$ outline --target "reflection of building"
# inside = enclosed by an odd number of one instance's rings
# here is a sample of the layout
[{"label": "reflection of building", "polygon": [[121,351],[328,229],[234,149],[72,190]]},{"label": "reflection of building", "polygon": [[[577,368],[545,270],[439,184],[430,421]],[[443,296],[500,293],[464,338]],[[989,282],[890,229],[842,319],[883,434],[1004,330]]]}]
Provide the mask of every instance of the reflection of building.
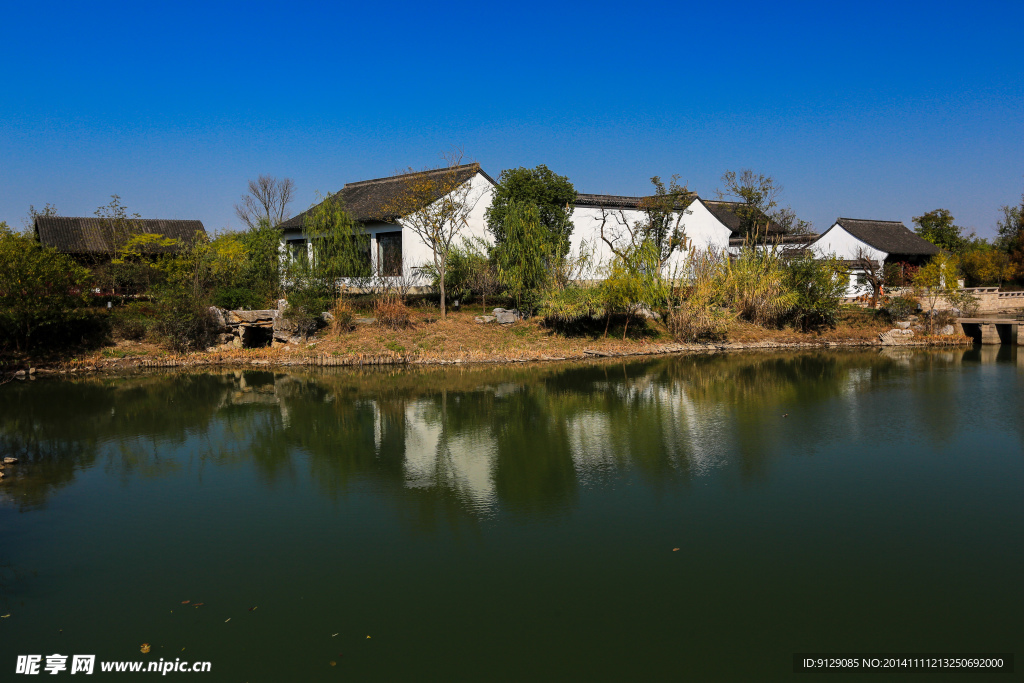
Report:
[{"label": "reflection of building", "polygon": [[448,489],[475,505],[493,505],[496,501],[494,472],[496,463],[496,447],[490,430],[481,428],[468,432],[453,432],[444,425],[444,414],[436,399],[423,399],[409,402],[405,412],[405,485],[411,488],[439,487]]}]

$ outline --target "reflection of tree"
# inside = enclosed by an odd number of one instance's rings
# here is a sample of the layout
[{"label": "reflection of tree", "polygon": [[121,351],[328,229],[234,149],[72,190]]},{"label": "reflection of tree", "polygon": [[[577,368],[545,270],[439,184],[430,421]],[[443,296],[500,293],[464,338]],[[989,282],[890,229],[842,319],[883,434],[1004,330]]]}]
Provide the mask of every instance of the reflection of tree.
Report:
[{"label": "reflection of tree", "polygon": [[[932,371],[959,362],[963,352],[887,354],[872,351],[840,353],[705,355],[632,362],[560,366],[293,372],[228,371],[67,381],[48,380],[5,386],[0,395],[0,448],[23,460],[0,489],[23,506],[40,505],[52,491],[72,481],[77,470],[101,463],[121,477],[163,476],[190,466],[253,467],[266,484],[308,476],[323,495],[344,496],[358,482],[371,482],[375,491],[392,497],[402,515],[417,525],[449,524],[476,519],[499,507],[535,514],[551,514],[572,506],[585,488],[629,468],[654,489],[687,480],[734,462],[741,477],[764,477],[770,470],[766,456],[796,437],[805,450],[828,446],[827,437],[812,431],[794,436],[779,419],[782,414],[831,410],[833,419],[856,421],[864,394],[884,388],[893,378],[910,378],[917,402],[910,406],[937,435],[955,428],[948,374]],[[856,395],[842,411],[834,405]]]}]

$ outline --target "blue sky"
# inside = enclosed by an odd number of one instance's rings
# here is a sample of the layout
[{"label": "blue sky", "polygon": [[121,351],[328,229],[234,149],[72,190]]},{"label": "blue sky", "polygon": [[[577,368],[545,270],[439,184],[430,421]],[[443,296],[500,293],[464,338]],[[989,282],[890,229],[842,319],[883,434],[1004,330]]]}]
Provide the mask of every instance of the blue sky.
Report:
[{"label": "blue sky", "polygon": [[433,166],[455,144],[495,178],[502,168],[546,164],[587,193],[644,194],[651,176],[678,173],[691,189],[712,198],[724,171],[746,168],[772,175],[785,187],[783,200],[822,231],[838,216],[903,220],[938,207],[950,209],[959,223],[991,237],[1001,205],[1019,203],[1024,184],[1024,53],[1020,41],[1024,2],[834,3],[389,3],[6,3],[0,55],[0,219],[20,227],[29,205],[55,204],[62,215],[90,215],[116,192],[130,209],[148,217],[203,219],[208,231],[240,227],[232,209],[248,180],[261,173],[294,178],[298,190],[293,214],[346,182],[390,175],[400,168]]}]

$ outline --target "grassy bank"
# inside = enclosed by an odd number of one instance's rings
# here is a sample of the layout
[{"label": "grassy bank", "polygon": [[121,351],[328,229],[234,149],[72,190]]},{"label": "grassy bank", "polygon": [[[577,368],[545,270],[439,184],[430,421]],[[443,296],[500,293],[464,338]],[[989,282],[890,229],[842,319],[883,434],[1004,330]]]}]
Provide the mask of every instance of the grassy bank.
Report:
[{"label": "grassy bank", "polygon": [[[92,349],[78,348],[63,356],[56,354],[32,358],[8,358],[8,370],[31,365],[48,371],[81,372],[148,367],[179,367],[210,365],[348,365],[490,363],[564,360],[609,356],[631,356],[760,348],[855,347],[880,345],[879,334],[893,327],[884,314],[870,309],[848,308],[841,311],[836,327],[815,332],[803,332],[793,328],[768,329],[738,319],[730,321],[724,340],[703,344],[680,344],[660,321],[631,322],[624,337],[625,320],[613,320],[605,336],[603,319],[586,328],[569,331],[551,329],[539,317],[506,325],[476,323],[474,318],[487,312],[479,305],[449,312],[447,319],[440,320],[437,309],[427,306],[412,308],[408,326],[394,328],[375,323],[355,325],[350,331],[323,330],[307,342],[254,349],[219,348],[177,355],[154,341],[119,338]],[[918,337],[921,344],[940,345],[968,344],[969,338],[958,336]]]}]

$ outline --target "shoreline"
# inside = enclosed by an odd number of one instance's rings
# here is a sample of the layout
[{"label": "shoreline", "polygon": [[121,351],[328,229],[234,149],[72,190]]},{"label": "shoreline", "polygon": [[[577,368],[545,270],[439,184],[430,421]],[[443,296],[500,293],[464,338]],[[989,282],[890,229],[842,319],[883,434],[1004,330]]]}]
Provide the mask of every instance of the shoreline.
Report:
[{"label": "shoreline", "polygon": [[962,335],[950,335],[891,344],[887,344],[878,339],[858,339],[811,341],[742,341],[699,344],[653,343],[640,348],[627,348],[619,351],[607,348],[589,349],[560,355],[484,354],[471,351],[440,355],[425,353],[404,354],[382,349],[378,354],[342,354],[317,352],[313,349],[299,350],[285,350],[269,348],[198,352],[186,354],[138,355],[118,358],[93,358],[56,362],[5,373],[12,379],[26,379],[31,376],[57,376],[113,373],[160,368],[237,367],[272,368],[307,367],[435,366],[454,365],[463,366],[563,362],[615,358],[636,358],[682,354],[711,354],[743,351],[832,349],[961,347],[974,345],[972,338]]}]

